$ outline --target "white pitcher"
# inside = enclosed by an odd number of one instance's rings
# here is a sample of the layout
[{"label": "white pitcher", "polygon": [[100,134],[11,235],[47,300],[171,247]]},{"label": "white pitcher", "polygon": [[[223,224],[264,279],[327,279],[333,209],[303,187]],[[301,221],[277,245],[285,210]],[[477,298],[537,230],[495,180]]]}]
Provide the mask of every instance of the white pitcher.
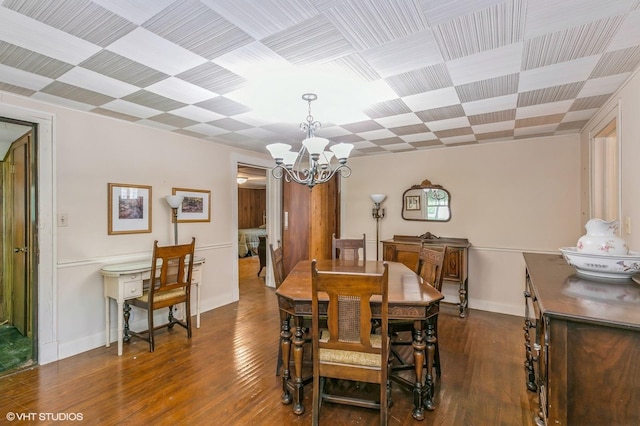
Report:
[{"label": "white pitcher", "polygon": [[587,234],[579,238],[576,249],[579,252],[594,254],[599,254],[624,255],[628,254],[629,249],[624,239],[616,235],[619,225],[618,220],[608,221],[600,219],[592,219],[587,222],[585,226]]}]

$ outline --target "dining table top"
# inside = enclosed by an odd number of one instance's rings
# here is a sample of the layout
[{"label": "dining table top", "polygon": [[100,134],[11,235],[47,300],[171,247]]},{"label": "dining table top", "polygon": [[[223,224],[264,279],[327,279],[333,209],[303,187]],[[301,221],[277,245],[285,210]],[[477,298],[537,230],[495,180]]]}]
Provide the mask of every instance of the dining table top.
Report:
[{"label": "dining table top", "polygon": [[[388,301],[390,305],[430,306],[444,298],[443,294],[428,284],[423,284],[421,279],[417,274],[402,263],[387,261],[359,261],[334,259],[335,260],[318,260],[316,266],[317,270],[331,273],[368,274],[381,275],[384,271],[384,263],[388,264]],[[302,260],[295,265],[276,292],[280,299],[284,298],[294,303],[311,301],[312,295],[311,260]],[[328,296],[319,295],[320,300],[328,300]],[[379,301],[380,296],[373,296],[372,302]]]}]

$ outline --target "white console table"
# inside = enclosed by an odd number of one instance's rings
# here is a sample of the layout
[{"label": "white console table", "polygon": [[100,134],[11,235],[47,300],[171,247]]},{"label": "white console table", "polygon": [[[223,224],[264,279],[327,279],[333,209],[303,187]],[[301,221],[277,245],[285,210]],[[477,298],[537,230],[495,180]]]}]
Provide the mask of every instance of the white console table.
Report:
[{"label": "white console table", "polygon": [[[106,346],[110,347],[110,314],[109,299],[115,300],[117,304],[117,330],[118,356],[122,355],[124,323],[123,322],[124,308],[124,303],[126,300],[138,297],[143,294],[143,281],[150,279],[151,264],[151,259],[138,261],[108,265],[102,268],[100,271],[103,277],[105,304],[106,336]],[[202,257],[195,256],[192,274],[192,286],[196,286],[196,328],[200,328],[200,286],[202,275],[202,265],[206,260]]]}]

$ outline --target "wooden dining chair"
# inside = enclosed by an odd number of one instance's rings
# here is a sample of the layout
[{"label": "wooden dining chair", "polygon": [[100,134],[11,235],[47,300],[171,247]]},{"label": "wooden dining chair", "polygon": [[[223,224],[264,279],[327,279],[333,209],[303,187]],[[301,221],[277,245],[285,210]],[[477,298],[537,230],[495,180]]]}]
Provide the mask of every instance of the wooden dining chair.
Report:
[{"label": "wooden dining chair", "polygon": [[352,260],[356,261],[360,260],[359,252],[362,250],[362,260],[366,262],[366,236],[364,233],[362,239],[341,239],[335,238],[335,232],[332,236],[332,259]]},{"label": "wooden dining chair", "polygon": [[[192,238],[192,242],[188,244],[169,246],[158,246],[158,240],[154,242],[150,276],[142,296],[129,300],[127,303],[147,310],[148,329],[140,332],[130,332],[131,335],[139,337],[149,342],[150,352],[154,352],[155,346],[154,331],[161,328],[172,328],[176,323],[186,329],[188,338],[192,338],[190,299],[191,282],[196,238]],[[154,325],[154,311],[161,308],[169,308],[168,322],[161,325]],[[173,307],[181,303],[185,303],[185,318],[181,321],[173,316]]]},{"label": "wooden dining chair", "polygon": [[[423,283],[430,285],[441,292],[444,276],[443,272],[447,246],[435,247],[423,244],[420,249],[418,262],[416,268],[416,273],[420,276]],[[408,331],[413,332],[414,326],[413,321],[391,320],[389,324],[389,331],[393,337],[399,333]],[[408,369],[413,368],[410,362],[404,361],[396,347],[406,345],[412,344],[412,340],[400,340],[391,338],[392,354]],[[436,340],[435,348],[434,361],[433,365],[437,376],[441,378],[441,368],[439,350],[439,343],[437,339],[437,314],[434,319],[434,324]]]},{"label": "wooden dining chair", "polygon": [[[312,279],[312,331],[313,353],[313,400],[312,425],[318,425],[323,401],[380,409],[380,425],[387,425],[390,402],[389,357],[390,349],[387,331],[388,315],[388,264],[384,262],[384,268],[381,274],[338,273],[318,271],[314,260],[311,267]],[[380,390],[376,400],[361,399],[353,395],[330,394],[324,389],[327,378],[379,384]],[[371,334],[371,325],[372,314],[370,301],[373,296],[379,296],[381,300],[381,334]],[[328,295],[328,303],[325,314],[319,303],[320,299]],[[321,328],[321,317],[326,317],[327,328]]]}]

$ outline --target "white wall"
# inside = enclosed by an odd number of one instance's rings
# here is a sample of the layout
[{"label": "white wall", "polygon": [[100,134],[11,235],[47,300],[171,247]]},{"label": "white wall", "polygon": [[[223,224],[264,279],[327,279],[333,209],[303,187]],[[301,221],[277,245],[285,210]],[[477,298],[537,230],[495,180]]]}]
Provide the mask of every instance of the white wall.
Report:
[{"label": "white wall", "polygon": [[[439,236],[468,238],[472,245],[469,257],[469,307],[518,315],[523,315],[524,263],[522,257],[523,251],[541,251],[558,253],[558,247],[573,246],[581,234],[580,211],[580,144],[578,135],[561,136],[462,146],[403,153],[352,158],[350,162],[353,174],[343,181],[343,206],[342,237],[355,237],[366,232],[369,243],[367,253],[375,253],[375,222],[371,217],[370,193],[383,193],[388,195],[383,205],[386,209],[386,216],[381,222],[381,241],[396,235],[417,235],[429,231]],[[452,219],[444,223],[409,221],[401,219],[402,194],[405,190],[425,179],[444,186],[451,194]],[[447,286],[443,290],[449,301],[457,300],[456,286]]]},{"label": "white wall", "polygon": [[[207,141],[83,112],[63,108],[0,92],[1,111],[25,108],[51,115],[53,119],[53,136],[50,147],[40,147],[55,152],[54,170],[55,174],[54,202],[41,205],[55,212],[40,212],[54,224],[57,213],[68,215],[68,227],[53,227],[55,249],[43,248],[53,252],[54,276],[40,276],[41,284],[53,293],[37,303],[43,306],[53,306],[40,317],[40,324],[53,324],[53,330],[45,343],[54,347],[40,362],[45,363],[103,345],[105,341],[103,285],[99,269],[106,264],[150,257],[153,239],[167,245],[173,243],[173,227],[164,196],[171,193],[172,187],[211,190],[211,222],[179,224],[180,240],[184,242],[195,236],[197,254],[206,258],[201,289],[202,311],[208,310],[237,300],[237,228],[233,200],[237,200],[235,157],[261,162],[267,157]],[[152,233],[107,235],[107,186],[108,182],[147,185],[152,186]],[[115,337],[115,306],[112,302],[112,337]],[[133,311],[133,320],[141,321],[143,316]],[[51,257],[52,253],[43,253],[44,257]]]}]

